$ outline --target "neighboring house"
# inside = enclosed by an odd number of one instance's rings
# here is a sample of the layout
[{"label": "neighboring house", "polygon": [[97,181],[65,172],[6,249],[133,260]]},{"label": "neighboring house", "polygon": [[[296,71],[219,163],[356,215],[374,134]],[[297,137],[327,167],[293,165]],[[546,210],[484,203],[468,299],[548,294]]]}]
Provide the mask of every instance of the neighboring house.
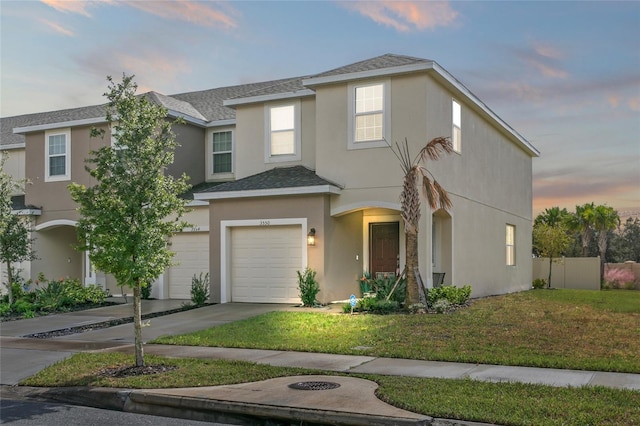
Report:
[{"label": "neighboring house", "polygon": [[[213,302],[300,302],[295,272],[308,266],[316,270],[321,289],[318,298],[323,302],[347,299],[351,293],[359,294],[358,279],[364,271],[393,274],[404,266],[404,232],[400,217],[401,167],[388,145],[407,138],[414,156],[434,136],[451,136],[456,153],[427,165],[452,198],[451,212],[423,210],[419,236],[420,271],[425,285],[432,286],[432,272],[445,273],[445,284],[472,285],[474,297],[529,289],[531,281],[532,159],[540,153],[443,68],[433,61],[397,55],[385,55],[315,75],[167,96],[152,92],[146,96],[169,109],[169,115],[185,117],[186,123],[174,127],[180,146],[170,173],[187,173],[196,186],[190,193],[194,210],[187,219],[196,226],[174,237],[173,246],[179,266],[171,267],[153,289],[155,298],[188,298],[192,274],[210,270]],[[83,108],[2,119],[2,147],[7,133],[11,135],[11,144],[24,144],[26,167],[25,176],[33,182],[27,189],[24,203],[38,207],[35,224],[39,260],[31,262],[31,273],[82,278],[85,283],[104,282],[115,293],[113,283],[93,271],[86,257],[74,250],[76,212],[66,187],[71,181],[91,184],[83,167],[88,151],[110,141],[88,138],[90,126],[106,126],[102,106]],[[307,236],[315,230],[315,245],[307,245]]]}]

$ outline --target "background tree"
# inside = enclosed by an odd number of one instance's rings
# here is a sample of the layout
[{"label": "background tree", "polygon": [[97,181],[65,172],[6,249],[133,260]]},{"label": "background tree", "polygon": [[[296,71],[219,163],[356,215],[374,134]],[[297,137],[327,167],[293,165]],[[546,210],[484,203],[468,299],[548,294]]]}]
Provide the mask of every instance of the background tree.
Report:
[{"label": "background tree", "polygon": [[595,207],[593,202],[591,203],[587,203],[581,206],[576,206],[576,210],[568,220],[569,229],[580,233],[582,244],[582,256],[584,257],[588,256],[589,248],[591,242],[591,238],[593,234],[593,229],[595,218]]},{"label": "background tree", "polygon": [[538,224],[543,223],[552,226],[559,224],[565,224],[570,216],[571,214],[565,208],[561,209],[556,206],[555,207],[547,208],[544,212],[539,214],[535,219],[534,224]]},{"label": "background tree", "polygon": [[554,226],[544,223],[536,223],[533,228],[533,244],[540,256],[549,258],[549,272],[547,286],[549,289],[551,287],[552,267],[553,260],[563,254],[569,246],[571,239],[567,232],[566,226],[562,223],[558,223]]},{"label": "background tree", "polygon": [[5,172],[4,165],[8,155],[4,151],[0,153],[0,261],[6,265],[7,273],[7,281],[6,285],[8,292],[9,304],[13,304],[13,296],[12,285],[14,280],[12,264],[18,262],[31,260],[35,260],[35,253],[32,249],[32,240],[29,235],[28,223],[21,217],[12,213],[12,194],[21,189],[24,182],[14,180],[10,175]]},{"label": "background tree", "polygon": [[[177,196],[188,189],[186,176],[176,179],[164,173],[167,166],[173,162],[176,143],[166,111],[163,107],[149,102],[144,96],[135,97],[137,87],[132,76],[123,75],[122,83],[116,83],[108,76],[109,90],[105,95],[109,101],[106,118],[116,139],[115,147],[106,146],[91,154],[86,169],[97,182],[95,186],[89,187],[73,183],[69,187],[73,199],[78,203],[81,216],[77,227],[80,249],[89,251],[89,256],[96,268],[114,276],[119,286],[126,286],[133,289],[134,302],[135,366],[144,366],[141,326],[141,288],[159,277],[171,263],[173,254],[169,249],[169,238],[185,226],[180,220],[185,211],[185,201]],[[104,135],[104,131],[93,129],[92,136]]]},{"label": "background tree", "polygon": [[620,226],[617,231],[612,234],[611,241],[607,256],[607,260],[616,263],[622,263],[626,261],[631,261],[640,262],[640,219],[628,217],[624,224]]},{"label": "background tree", "polygon": [[598,242],[598,246],[600,257],[600,277],[603,278],[604,274],[604,266],[609,236],[609,234],[619,226],[620,220],[618,213],[611,207],[603,205],[599,205],[594,208],[594,228],[597,234]]},{"label": "background tree", "polygon": [[438,137],[433,139],[422,148],[415,158],[411,158],[407,139],[401,144],[396,143],[396,147],[391,149],[399,160],[404,173],[403,186],[400,198],[401,206],[401,216],[403,220],[405,230],[406,248],[406,306],[419,302],[419,290],[414,271],[419,265],[418,250],[418,228],[420,216],[421,202],[420,187],[429,205],[434,210],[440,207],[448,211],[451,207],[451,202],[447,193],[423,165],[428,160],[438,160],[443,153],[450,153],[454,151],[449,138]]}]

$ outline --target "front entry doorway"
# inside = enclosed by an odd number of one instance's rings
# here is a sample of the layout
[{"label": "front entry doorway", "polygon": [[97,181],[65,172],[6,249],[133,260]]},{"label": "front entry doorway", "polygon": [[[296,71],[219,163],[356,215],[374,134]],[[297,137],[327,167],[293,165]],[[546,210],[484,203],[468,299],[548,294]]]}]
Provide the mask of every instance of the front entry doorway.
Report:
[{"label": "front entry doorway", "polygon": [[374,279],[378,274],[396,274],[399,267],[399,222],[388,222],[384,223],[370,223],[370,269],[371,275]]}]

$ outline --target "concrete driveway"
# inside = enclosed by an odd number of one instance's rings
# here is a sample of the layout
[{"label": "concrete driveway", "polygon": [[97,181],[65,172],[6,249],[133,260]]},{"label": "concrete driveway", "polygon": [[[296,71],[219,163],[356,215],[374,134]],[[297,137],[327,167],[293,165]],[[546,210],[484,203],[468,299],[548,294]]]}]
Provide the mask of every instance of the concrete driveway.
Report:
[{"label": "concrete driveway", "polygon": [[[103,349],[131,344],[135,341],[132,323],[49,339],[30,339],[22,336],[129,317],[133,316],[133,307],[131,303],[123,304],[81,311],[0,323],[0,384],[15,385],[21,380],[34,374],[49,365],[66,358],[74,353],[94,349]],[[187,333],[251,317],[271,311],[295,309],[292,305],[228,303],[208,306],[158,317],[145,321],[150,325],[142,328],[143,340],[147,342],[161,336]],[[163,312],[178,308],[189,301],[183,300],[142,300],[142,314]]]}]

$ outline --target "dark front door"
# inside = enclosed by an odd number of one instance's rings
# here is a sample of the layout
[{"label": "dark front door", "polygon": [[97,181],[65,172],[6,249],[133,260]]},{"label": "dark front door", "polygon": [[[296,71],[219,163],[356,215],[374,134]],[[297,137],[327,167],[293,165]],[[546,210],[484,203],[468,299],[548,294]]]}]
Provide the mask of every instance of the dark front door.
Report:
[{"label": "dark front door", "polygon": [[398,267],[399,255],[399,222],[393,222],[389,223],[370,223],[370,270],[371,274],[375,279],[376,273],[383,273],[388,272],[395,273]]}]

